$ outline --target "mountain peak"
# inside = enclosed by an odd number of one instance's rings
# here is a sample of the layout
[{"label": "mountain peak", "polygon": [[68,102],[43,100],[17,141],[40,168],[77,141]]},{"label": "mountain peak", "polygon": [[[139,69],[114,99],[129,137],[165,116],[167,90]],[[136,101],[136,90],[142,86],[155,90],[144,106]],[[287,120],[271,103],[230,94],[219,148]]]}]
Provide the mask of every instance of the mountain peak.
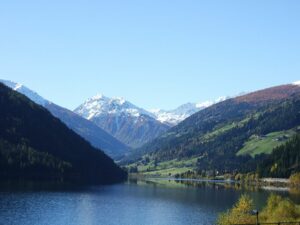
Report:
[{"label": "mountain peak", "polygon": [[107,97],[105,96],[101,93],[97,93],[96,95],[89,99],[95,100],[99,100]]},{"label": "mountain peak", "polygon": [[155,119],[151,113],[143,109],[136,106],[122,97],[112,97],[114,98],[105,97],[105,98],[98,96],[98,98],[92,98],[88,100],[75,109],[74,112],[83,117],[93,122],[100,127],[113,136],[131,147],[138,147],[150,140],[154,139],[156,137],[167,130],[170,127],[155,120]]},{"label": "mountain peak", "polygon": [[121,105],[123,105],[127,102],[128,102],[125,98],[121,97],[115,97],[111,98],[111,100],[116,102]]},{"label": "mountain peak", "polygon": [[150,111],[158,121],[172,126],[176,125],[188,117],[195,113],[212,105],[228,99],[228,97],[224,96],[217,98],[216,100],[200,102],[198,103],[191,103],[189,102],[182,105],[176,108],[177,109],[170,110],[154,109],[150,110]]},{"label": "mountain peak", "polygon": [[201,109],[206,108],[212,105],[213,104],[215,103],[212,101],[203,101],[205,102],[200,102],[195,105],[197,109],[198,108]]},{"label": "mountain peak", "polygon": [[107,97],[102,94],[97,94],[97,95],[91,98],[86,101],[81,105],[73,111],[80,115],[89,120],[95,117],[97,117],[101,115],[119,115],[121,114],[136,117],[138,117],[143,114],[145,115],[149,115],[150,117],[150,113],[143,109],[138,107],[126,100],[122,97],[115,97],[111,98]]}]

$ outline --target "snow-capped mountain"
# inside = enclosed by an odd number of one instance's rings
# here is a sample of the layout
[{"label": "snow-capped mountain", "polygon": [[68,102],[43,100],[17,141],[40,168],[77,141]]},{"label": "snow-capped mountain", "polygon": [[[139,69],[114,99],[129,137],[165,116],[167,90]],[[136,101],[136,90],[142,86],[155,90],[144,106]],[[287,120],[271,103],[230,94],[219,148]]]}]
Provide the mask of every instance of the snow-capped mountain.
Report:
[{"label": "snow-capped mountain", "polygon": [[110,98],[98,93],[97,95],[89,99],[74,110],[75,113],[93,122],[110,134],[124,143],[134,148],[139,147],[145,143],[157,137],[168,129],[170,129],[168,125],[162,123],[155,119],[153,114],[143,109],[136,106],[123,98],[118,97],[116,98]]},{"label": "snow-capped mountain", "polygon": [[98,117],[104,114],[116,114],[114,115],[126,114],[137,118],[141,115],[146,115],[151,116],[151,113],[143,109],[138,107],[127,101],[123,98],[121,97],[109,98],[105,96],[102,94],[98,94],[93,97],[89,99],[77,108],[75,110],[76,113],[79,114],[85,118],[90,120],[93,118]]},{"label": "snow-capped mountain", "polygon": [[171,126],[175,126],[176,125],[190,116],[195,113],[212,105],[225,100],[229,98],[227,97],[221,97],[213,101],[208,101],[197,103],[188,103],[184,104],[173,110],[166,110],[156,109],[150,110],[150,111],[157,120],[163,123],[167,124]]},{"label": "snow-capped mountain", "polygon": [[0,82],[26,96],[33,101],[49,110],[54,116],[58,118],[63,122],[71,129],[91,143],[95,147],[100,149],[113,158],[117,158],[124,154],[130,150],[130,148],[109,134],[92,122],[83,118],[75,113],[65,108],[59,106],[45,99],[35,92],[31,90],[25,86],[14,82],[0,79]]}]

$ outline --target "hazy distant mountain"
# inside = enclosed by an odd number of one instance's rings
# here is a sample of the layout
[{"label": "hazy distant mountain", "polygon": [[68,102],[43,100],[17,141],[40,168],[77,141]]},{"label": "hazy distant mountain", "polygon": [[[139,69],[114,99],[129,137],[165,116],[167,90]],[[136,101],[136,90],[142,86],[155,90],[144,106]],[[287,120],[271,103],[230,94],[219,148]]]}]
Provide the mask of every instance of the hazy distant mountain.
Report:
[{"label": "hazy distant mountain", "polygon": [[155,109],[149,111],[153,114],[154,118],[163,123],[167,124],[171,126],[175,126],[176,125],[190,116],[199,111],[219,102],[226,100],[229,97],[221,97],[213,101],[207,101],[199,103],[188,103],[184,104],[173,110],[167,110]]},{"label": "hazy distant mountain", "polygon": [[24,179],[45,180],[49,181],[54,180],[68,180],[93,182],[106,184],[121,181],[126,179],[126,173],[122,170],[106,155],[100,150],[93,147],[85,140],[69,128],[42,106],[35,103],[23,95],[0,83],[0,160],[0,166],[1,170],[0,177],[2,181],[5,179]]},{"label": "hazy distant mountain", "polygon": [[119,140],[128,145],[135,148],[138,147],[155,138],[169,129],[169,126],[156,120],[150,112],[136,106],[122,98],[110,98],[100,94],[98,94],[85,102],[74,110],[75,113],[93,122]]},{"label": "hazy distant mountain", "polygon": [[62,121],[70,128],[90,142],[94,147],[101,149],[110,156],[114,158],[117,158],[127,152],[130,148],[118,140],[90,121],[83,118],[79,116],[75,113],[69,110],[59,106],[45,99],[33,91],[23,85],[10,81],[0,80],[2,83],[16,91],[25,95],[32,100],[38,104],[48,109],[51,113]]}]

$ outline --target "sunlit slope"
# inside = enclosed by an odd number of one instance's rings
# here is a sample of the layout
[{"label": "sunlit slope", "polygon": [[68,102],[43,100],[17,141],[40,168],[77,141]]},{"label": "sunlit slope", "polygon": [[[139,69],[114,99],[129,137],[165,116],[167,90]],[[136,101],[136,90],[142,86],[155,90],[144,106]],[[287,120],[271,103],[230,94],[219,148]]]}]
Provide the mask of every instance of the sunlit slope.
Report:
[{"label": "sunlit slope", "polygon": [[[139,167],[149,167],[149,163],[155,162],[157,166],[164,162],[168,162],[174,160],[178,162],[186,161],[192,159],[197,160],[191,167],[198,170],[217,170],[223,172],[238,170],[251,170],[255,166],[252,156],[262,153],[270,153],[274,147],[283,142],[281,139],[289,138],[288,136],[298,131],[297,127],[300,125],[300,86],[292,84],[290,85],[284,85],[266,89],[235,98],[216,104],[193,115],[178,125],[169,130],[167,133],[137,150],[134,154],[127,158],[128,163],[137,163]],[[261,137],[266,138],[256,143],[257,146],[253,149],[250,148],[252,145],[251,141],[253,137]],[[183,166],[170,166],[164,169],[177,168],[191,168],[185,165]],[[280,139],[273,141],[269,139]]]}]

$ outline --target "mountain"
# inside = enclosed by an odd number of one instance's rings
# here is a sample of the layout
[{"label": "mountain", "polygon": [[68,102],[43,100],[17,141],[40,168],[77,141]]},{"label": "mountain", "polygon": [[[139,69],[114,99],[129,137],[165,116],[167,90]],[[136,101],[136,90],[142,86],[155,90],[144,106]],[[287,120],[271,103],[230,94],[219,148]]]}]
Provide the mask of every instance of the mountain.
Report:
[{"label": "mountain", "polygon": [[0,166],[1,170],[0,174],[1,180],[14,178],[15,179],[61,180],[82,181],[100,183],[104,184],[117,182],[126,179],[126,173],[122,170],[107,156],[100,150],[93,147],[81,137],[70,129],[47,110],[41,106],[35,103],[25,96],[0,83]]},{"label": "mountain", "polygon": [[151,113],[143,109],[136,106],[122,98],[110,98],[100,94],[98,94],[85,102],[74,110],[75,113],[93,122],[110,134],[122,142],[131,147],[136,148],[157,137],[168,130],[169,126],[160,122],[153,118]]},{"label": "mountain", "polygon": [[45,99],[35,92],[31,90],[25,86],[21,84],[13,82],[13,81],[4,80],[0,79],[0,82],[13,89],[13,90],[18,92],[26,96],[36,103],[45,107],[46,104],[50,104],[51,102]]},{"label": "mountain", "polygon": [[[228,171],[243,170],[252,170],[256,168],[255,158],[259,157],[261,153],[269,153],[270,146],[275,147],[285,142],[291,134],[298,132],[297,128],[300,124],[300,86],[296,83],[266,89],[229,99],[213,105],[194,114],[159,137],[140,148],[127,158],[127,162],[132,163],[147,172],[151,171],[160,170],[171,171],[171,169],[178,171],[193,169],[200,171],[205,170],[216,170],[223,173]],[[260,141],[261,145],[257,146],[255,149],[251,149],[251,142],[259,143],[255,139]],[[135,157],[135,161],[131,159]]]},{"label": "mountain", "polygon": [[88,120],[83,118],[75,113],[69,110],[52,103],[45,106],[51,113],[62,121],[71,129],[91,143],[95,147],[102,150],[111,157],[115,159],[119,159],[123,155],[130,151],[132,149],[109,134],[98,126],[92,122]]},{"label": "mountain", "polygon": [[153,109],[149,111],[153,114],[151,116],[153,117],[162,123],[167,124],[171,126],[175,126],[176,125],[190,116],[195,113],[212,105],[225,100],[228,98],[226,97],[221,97],[213,101],[208,101],[197,103],[188,103],[184,104],[173,110],[172,110]]},{"label": "mountain", "polygon": [[130,148],[115,138],[110,135],[102,129],[90,121],[79,116],[75,113],[65,108],[59,106],[45,99],[36,93],[25,86],[11,81],[0,80],[3,83],[7,86],[18,92],[23,94],[39,105],[41,105],[50,111],[54,116],[58,118],[63,122],[71,129],[91,143],[95,147],[103,150],[107,154],[112,157],[116,159],[130,150]]}]

